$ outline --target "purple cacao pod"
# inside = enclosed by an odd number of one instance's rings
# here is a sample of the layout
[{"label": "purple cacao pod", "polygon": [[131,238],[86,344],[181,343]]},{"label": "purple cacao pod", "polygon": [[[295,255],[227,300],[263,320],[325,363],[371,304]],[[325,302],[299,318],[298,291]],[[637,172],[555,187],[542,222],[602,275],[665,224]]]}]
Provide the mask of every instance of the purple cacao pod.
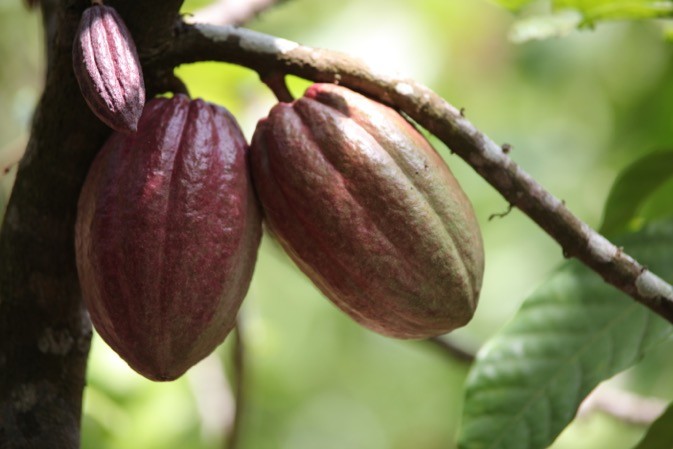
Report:
[{"label": "purple cacao pod", "polygon": [[258,125],[251,144],[251,165],[254,183],[264,210],[268,227],[300,268],[330,300],[359,323],[384,335],[400,338],[426,338],[448,332],[467,323],[475,311],[482,282],[484,257],[481,234],[471,205],[445,163],[418,131],[394,110],[340,86],[316,83],[299,99],[291,103],[279,103]]},{"label": "purple cacao pod", "polygon": [[172,380],[213,351],[233,328],[237,312],[250,284],[261,234],[261,215],[252,188],[247,162],[247,144],[234,118],[223,108],[198,100],[191,101],[183,94],[169,99],[155,99],[148,102],[135,134],[113,133],[93,162],[80,195],[76,225],[76,247],[77,265],[83,297],[95,328],[105,341],[136,371],[153,380]]},{"label": "purple cacao pod", "polygon": [[83,96],[90,108],[99,119],[114,130],[121,132],[135,132],[142,112],[145,100],[145,90],[142,70],[132,36],[121,18],[113,7],[101,5],[92,5],[83,13],[73,46],[73,68]]}]

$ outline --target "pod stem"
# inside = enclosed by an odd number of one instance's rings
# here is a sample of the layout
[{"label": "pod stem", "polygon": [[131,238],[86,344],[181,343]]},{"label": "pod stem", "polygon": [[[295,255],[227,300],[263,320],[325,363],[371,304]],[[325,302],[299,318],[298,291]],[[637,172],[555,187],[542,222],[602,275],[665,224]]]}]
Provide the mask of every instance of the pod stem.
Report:
[{"label": "pod stem", "polygon": [[294,101],[294,97],[288,88],[285,79],[285,73],[278,71],[272,71],[265,73],[260,73],[259,76],[262,81],[275,95],[279,102],[290,103]]},{"label": "pod stem", "polygon": [[167,92],[174,94],[183,94],[192,99],[192,97],[187,86],[182,79],[181,79],[171,71],[156,74],[152,79],[152,83],[148,83],[153,86],[153,90],[148,95],[150,98],[155,95]]}]

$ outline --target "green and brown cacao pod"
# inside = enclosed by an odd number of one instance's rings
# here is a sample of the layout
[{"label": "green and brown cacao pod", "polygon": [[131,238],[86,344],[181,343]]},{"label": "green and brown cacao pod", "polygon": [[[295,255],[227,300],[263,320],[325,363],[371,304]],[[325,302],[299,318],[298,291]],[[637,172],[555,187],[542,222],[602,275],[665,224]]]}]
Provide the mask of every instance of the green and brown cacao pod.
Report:
[{"label": "green and brown cacao pod", "polygon": [[291,103],[279,103],[258,125],[251,144],[251,164],[254,184],[263,207],[268,227],[300,268],[332,302],[361,324],[384,335],[401,338],[424,338],[448,332],[467,323],[475,311],[482,282],[484,257],[481,234],[471,205],[447,166],[423,136],[396,111],[345,88],[329,84],[315,84],[299,99]]},{"label": "green and brown cacao pod", "polygon": [[73,68],[83,96],[90,108],[99,119],[114,130],[121,132],[135,132],[145,101],[145,90],[143,76],[134,41],[124,22],[113,7],[101,5],[92,5],[83,13],[73,46]]},{"label": "green and brown cacao pod", "polygon": [[76,228],[76,247],[77,265],[83,297],[95,328],[105,341],[135,370],[152,380],[172,380],[213,351],[233,328],[237,312],[250,284],[261,234],[261,214],[252,189],[247,160],[248,146],[234,118],[223,108],[178,94],[171,99],[155,99],[148,102],[135,134],[113,133],[93,162],[80,195]]}]

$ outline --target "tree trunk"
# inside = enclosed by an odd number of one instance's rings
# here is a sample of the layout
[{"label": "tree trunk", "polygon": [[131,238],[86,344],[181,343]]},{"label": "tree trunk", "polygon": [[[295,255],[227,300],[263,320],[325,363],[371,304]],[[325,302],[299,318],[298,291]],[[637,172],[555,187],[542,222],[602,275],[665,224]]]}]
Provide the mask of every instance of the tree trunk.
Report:
[{"label": "tree trunk", "polygon": [[[0,448],[77,448],[80,443],[81,402],[92,327],[81,299],[76,269],[74,247],[74,226],[78,196],[90,163],[110,132],[89,110],[82,98],[72,70],[71,46],[81,13],[91,2],[84,0],[42,0],[48,63],[44,92],[36,110],[26,153],[20,164],[16,181],[0,235]],[[181,0],[109,1],[126,20],[138,46],[141,59],[154,55],[170,43]],[[157,89],[158,76],[146,73],[149,93]]]}]

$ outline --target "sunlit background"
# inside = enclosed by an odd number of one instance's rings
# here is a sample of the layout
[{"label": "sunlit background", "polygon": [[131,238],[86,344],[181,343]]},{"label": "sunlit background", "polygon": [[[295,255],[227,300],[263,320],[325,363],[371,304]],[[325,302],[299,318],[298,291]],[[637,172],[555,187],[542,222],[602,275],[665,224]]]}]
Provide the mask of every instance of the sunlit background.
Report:
[{"label": "sunlit background", "polygon": [[[313,46],[329,48],[353,54],[386,71],[401,72],[429,86],[456,106],[465,108],[467,118],[498,142],[512,144],[511,157],[593,227],[600,223],[603,202],[618,171],[641,154],[673,147],[673,49],[656,22],[600,24],[596,29],[572,32],[563,38],[517,44],[509,40],[515,16],[486,0],[288,0],[249,23],[248,27]],[[322,297],[273,241],[264,237],[251,289],[241,311],[246,365],[244,414],[241,426],[243,449],[444,449],[453,447],[460,420],[463,389],[468,367],[427,343],[389,340],[359,327]],[[97,337],[93,341],[84,406],[83,448],[220,448],[232,418],[233,404],[226,377],[231,374],[231,338],[212,356],[175,383],[153,383],[136,374]],[[560,248],[524,215],[515,210],[504,218],[489,220],[490,215],[507,211],[507,203],[464,162],[434,140],[474,204],[485,240],[486,272],[479,310],[470,325],[454,333],[456,341],[474,350],[506,323],[526,296],[563,260]],[[39,97],[44,69],[39,16],[22,9],[20,0],[0,0],[0,138],[0,166],[10,166],[19,158],[26,142],[32,110]],[[186,82],[193,96],[221,104],[235,113],[248,138],[275,99],[251,70],[219,63],[202,63],[179,68],[176,73]],[[554,449],[628,448],[638,440],[645,428],[626,424],[597,412],[577,420],[555,443]],[[663,357],[654,356],[613,382],[643,394],[672,398],[671,369],[660,366]],[[0,178],[0,209],[5,210],[16,168]],[[673,192],[671,184],[664,186],[652,201],[667,201]],[[289,85],[297,96],[309,84],[293,77]],[[207,1],[186,1],[184,12],[199,10]]]}]

